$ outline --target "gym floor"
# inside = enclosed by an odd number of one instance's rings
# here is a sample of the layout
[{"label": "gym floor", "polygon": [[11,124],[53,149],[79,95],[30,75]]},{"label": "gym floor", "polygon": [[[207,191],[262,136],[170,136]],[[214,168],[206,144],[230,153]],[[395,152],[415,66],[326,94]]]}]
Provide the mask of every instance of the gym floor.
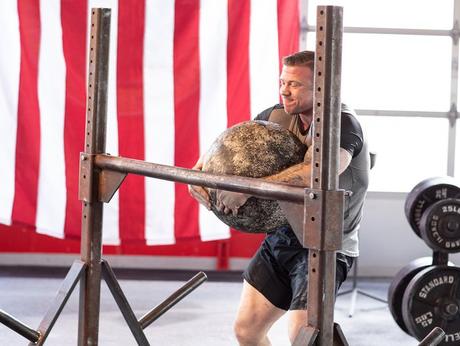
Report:
[{"label": "gym floor", "polygon": [[[208,280],[151,325],[144,330],[151,345],[185,346],[228,345],[237,345],[232,330],[233,319],[237,308],[241,287],[240,272],[207,272]],[[0,308],[31,327],[36,328],[45,314],[63,280],[67,270],[62,268],[44,268],[0,267]],[[335,319],[341,326],[350,345],[354,346],[401,345],[417,345],[417,341],[401,331],[392,318],[386,304],[359,294],[356,303],[353,318],[349,317],[351,294],[344,294],[337,297]],[[128,270],[115,270],[121,286],[136,316],[140,317],[175,291],[196,273],[191,271],[170,271]],[[105,283],[102,283],[99,341],[100,346],[117,345],[130,346],[136,343]],[[78,323],[78,285],[53,328],[45,344],[49,346],[77,345]],[[386,279],[359,279],[357,288],[385,299],[390,280]],[[287,336],[287,320],[284,316],[272,329],[269,335],[274,346],[290,345]],[[0,324],[0,346],[27,345],[27,340]],[[340,291],[346,291],[351,287],[350,277]]]}]

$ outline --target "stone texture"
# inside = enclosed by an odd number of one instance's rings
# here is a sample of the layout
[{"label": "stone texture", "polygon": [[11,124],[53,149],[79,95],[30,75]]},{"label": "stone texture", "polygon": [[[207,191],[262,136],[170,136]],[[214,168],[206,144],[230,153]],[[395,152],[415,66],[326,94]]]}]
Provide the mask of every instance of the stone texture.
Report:
[{"label": "stone texture", "polygon": [[[207,172],[258,178],[272,175],[303,161],[306,150],[306,146],[293,134],[276,123],[261,121],[248,121],[229,128],[216,139],[204,157],[203,170]],[[212,210],[218,218],[228,225],[241,231],[253,233],[270,232],[288,223],[276,201],[250,197],[246,203],[239,209],[237,216],[227,215],[215,209],[215,193],[211,189],[210,193],[212,206]]]}]

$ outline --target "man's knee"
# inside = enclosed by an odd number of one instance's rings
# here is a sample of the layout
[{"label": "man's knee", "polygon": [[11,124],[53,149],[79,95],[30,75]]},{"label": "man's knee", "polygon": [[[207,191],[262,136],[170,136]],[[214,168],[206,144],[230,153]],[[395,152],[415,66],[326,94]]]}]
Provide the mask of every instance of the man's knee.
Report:
[{"label": "man's knee", "polygon": [[234,333],[240,345],[259,345],[263,341],[266,336],[263,331],[259,330],[255,325],[251,325],[250,321],[245,321],[237,319],[234,324]]},{"label": "man's knee", "polygon": [[307,325],[307,319],[308,317],[307,310],[293,310],[292,312],[291,310],[288,326],[288,332],[289,338],[291,343],[293,343],[302,328],[302,327]]}]

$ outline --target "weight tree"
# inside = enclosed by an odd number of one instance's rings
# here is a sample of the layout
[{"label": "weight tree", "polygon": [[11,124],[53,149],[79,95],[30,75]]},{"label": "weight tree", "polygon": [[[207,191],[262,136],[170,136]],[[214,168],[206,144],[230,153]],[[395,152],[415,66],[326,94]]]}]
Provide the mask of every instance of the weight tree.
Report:
[{"label": "weight tree", "polygon": [[59,315],[76,285],[80,281],[78,346],[98,345],[98,341],[101,279],[104,278],[134,337],[139,345],[150,345],[143,330],[175,304],[206,280],[206,275],[201,272],[163,302],[138,320],[134,314],[110,266],[102,257],[102,232],[103,202],[108,203],[128,173],[166,180],[243,193],[279,200],[296,234],[303,246],[309,248],[308,320],[296,339],[293,345],[348,345],[346,340],[338,325],[334,324],[335,276],[335,252],[341,248],[343,220],[343,200],[345,192],[338,189],[338,178],[340,119],[340,83],[342,36],[342,8],[334,6],[319,6],[317,10],[317,35],[314,91],[314,127],[311,189],[287,184],[268,182],[260,179],[232,176],[225,176],[131,159],[111,156],[105,153],[109,38],[110,26],[110,9],[92,9],[90,45],[85,150],[80,156],[79,197],[83,204],[81,246],[81,259],[72,265],[54,301],[37,330],[32,329],[0,309],[0,322],[30,340],[30,345],[43,345]]}]

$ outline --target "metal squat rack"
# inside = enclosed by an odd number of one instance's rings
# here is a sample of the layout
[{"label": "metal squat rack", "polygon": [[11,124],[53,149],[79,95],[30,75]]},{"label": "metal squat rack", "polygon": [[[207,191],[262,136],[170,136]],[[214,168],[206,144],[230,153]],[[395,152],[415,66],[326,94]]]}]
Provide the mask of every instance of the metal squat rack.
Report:
[{"label": "metal squat rack", "polygon": [[110,9],[92,9],[85,150],[80,157],[79,197],[83,204],[81,246],[81,259],[72,265],[52,305],[36,331],[0,310],[0,322],[28,339],[31,345],[43,345],[49,333],[77,283],[80,282],[78,345],[93,346],[98,344],[101,278],[104,278],[138,344],[149,345],[143,330],[181,299],[206,280],[206,275],[201,272],[163,302],[138,320],[134,314],[110,266],[102,257],[102,231],[103,203],[108,203],[128,173],[177,182],[251,194],[278,200],[303,246],[309,248],[308,293],[308,318],[293,345],[348,345],[339,325],[334,323],[335,277],[335,252],[341,248],[343,220],[343,201],[345,192],[338,189],[338,178],[340,119],[340,82],[343,24],[341,7],[331,6],[319,6],[317,10],[317,35],[314,91],[314,129],[311,189],[286,184],[266,182],[260,179],[232,176],[224,176],[126,158],[109,156],[105,153],[106,133],[107,92]]}]

